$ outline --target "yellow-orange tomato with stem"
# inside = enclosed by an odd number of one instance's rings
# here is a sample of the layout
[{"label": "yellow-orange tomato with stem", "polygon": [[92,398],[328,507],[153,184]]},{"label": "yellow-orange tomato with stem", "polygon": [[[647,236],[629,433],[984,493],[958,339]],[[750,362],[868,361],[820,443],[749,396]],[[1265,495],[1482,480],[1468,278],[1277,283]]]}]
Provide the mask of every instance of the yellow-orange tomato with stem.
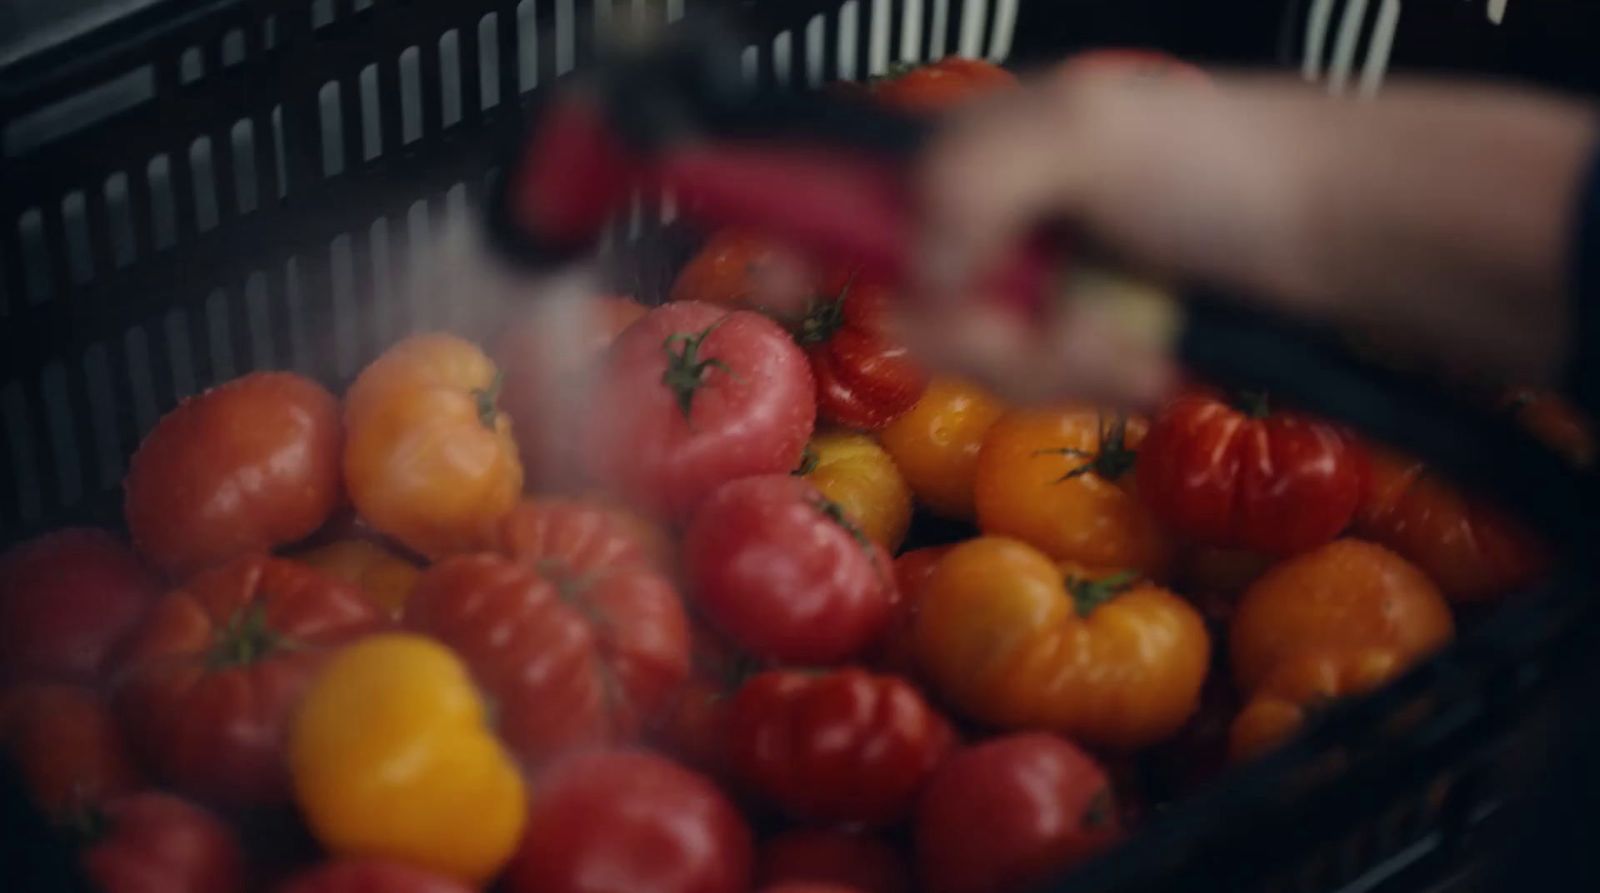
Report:
[{"label": "yellow-orange tomato with stem", "polygon": [[974,517],[973,486],[979,451],[988,430],[1005,411],[999,398],[974,383],[956,377],[938,376],[932,379],[917,405],[879,432],[879,441],[889,453],[918,500],[939,515],[963,521]]},{"label": "yellow-orange tomato with stem", "polygon": [[489,526],[516,505],[524,478],[508,417],[497,408],[498,371],[481,349],[466,340],[447,334],[423,334],[400,341],[362,371],[346,395],[344,468],[349,495],[358,511],[375,528],[430,558],[478,548]]},{"label": "yellow-orange tomato with stem", "polygon": [[1196,709],[1209,662],[1210,640],[1201,617],[1187,602],[1166,590],[1124,574],[1096,580],[1065,577],[1051,558],[1019,540],[982,536],[957,546],[940,559],[920,597],[914,632],[916,653],[924,676],[935,691],[970,717],[1002,728],[1050,730],[1095,746],[1130,750],[1152,744],[1174,734]]},{"label": "yellow-orange tomato with stem", "polygon": [[1109,413],[1087,406],[1013,410],[996,422],[985,437],[978,459],[974,488],[978,523],[983,532],[1022,539],[1053,557],[1096,572],[1131,570],[1161,578],[1172,559],[1171,539],[1133,492],[1133,464],[1148,426],[1144,419]]},{"label": "yellow-orange tomato with stem", "polygon": [[812,439],[802,466],[805,478],[830,501],[839,505],[866,535],[892,553],[900,547],[909,526],[912,509],[911,491],[890,455],[867,435],[840,432],[820,434]]},{"label": "yellow-orange tomato with stem", "polygon": [[1382,648],[1394,651],[1402,662],[1410,662],[1444,645],[1453,637],[1454,623],[1448,604],[1436,585],[1414,565],[1380,545],[1344,538],[1281,562],[1248,588],[1239,603],[1229,631],[1229,647],[1235,678],[1242,692],[1253,693],[1282,662],[1310,653]]},{"label": "yellow-orange tomato with stem", "polygon": [[399,616],[421,572],[412,561],[374,541],[358,537],[338,540],[298,553],[293,557],[334,577],[358,586],[367,597],[391,616]]},{"label": "yellow-orange tomato with stem", "polygon": [[1357,648],[1348,650],[1313,650],[1282,661],[1262,682],[1251,699],[1234,719],[1229,730],[1229,755],[1235,761],[1251,759],[1287,741],[1316,713],[1339,699],[1370,692],[1400,674],[1408,663],[1392,648]]}]

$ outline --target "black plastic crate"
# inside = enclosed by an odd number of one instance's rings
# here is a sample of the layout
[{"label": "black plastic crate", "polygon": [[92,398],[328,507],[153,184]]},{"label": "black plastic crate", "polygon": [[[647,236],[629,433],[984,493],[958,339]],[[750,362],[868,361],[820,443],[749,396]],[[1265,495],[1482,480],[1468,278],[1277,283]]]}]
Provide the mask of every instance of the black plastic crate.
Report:
[{"label": "black plastic crate", "polygon": [[[384,345],[405,332],[436,327],[485,335],[493,308],[450,299],[446,232],[470,232],[499,151],[517,132],[523,104],[540,88],[590,57],[597,31],[625,13],[671,19],[704,6],[730,7],[752,36],[746,69],[764,84],[796,88],[880,74],[891,64],[960,52],[1029,65],[1095,44],[1151,45],[1214,64],[1291,67],[1337,91],[1375,90],[1391,64],[1512,74],[1584,89],[1592,61],[1534,50],[1548,22],[1515,18],[1535,0],[1513,0],[1503,27],[1490,20],[1496,4],[1450,0],[1244,0],[1226,5],[1163,0],[803,0],[729,3],[627,0],[168,0],[68,41],[21,56],[0,66],[0,422],[6,435],[0,478],[0,545],[70,521],[118,524],[125,459],[159,415],[185,396],[252,368],[293,368],[340,388]],[[1504,752],[1575,644],[1559,634],[1578,609],[1558,593],[1499,613],[1384,693],[1337,710],[1295,744],[1170,809],[1113,854],[1062,880],[1067,890],[1310,891],[1409,889],[1468,870],[1482,853],[1477,829],[1497,815]],[[615,230],[612,245],[630,258],[639,298],[659,299],[681,250],[665,233],[671,210],[642,195]]]}]

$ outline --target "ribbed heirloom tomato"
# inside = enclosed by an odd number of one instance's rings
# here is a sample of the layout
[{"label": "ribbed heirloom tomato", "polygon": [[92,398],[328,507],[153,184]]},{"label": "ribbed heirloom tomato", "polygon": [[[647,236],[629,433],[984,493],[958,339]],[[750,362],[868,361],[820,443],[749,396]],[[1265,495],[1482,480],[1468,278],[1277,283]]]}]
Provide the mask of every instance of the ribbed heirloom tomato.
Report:
[{"label": "ribbed heirloom tomato", "polygon": [[585,454],[594,478],[614,494],[651,513],[680,521],[718,485],[733,479],[765,473],[787,473],[798,465],[815,419],[814,384],[804,355],[781,326],[750,311],[731,311],[698,302],[680,302],[653,309],[617,339],[600,374],[584,433]]},{"label": "ribbed heirloom tomato", "polygon": [[545,573],[572,579],[622,566],[634,566],[666,571],[671,563],[671,545],[660,530],[623,509],[591,500],[563,498],[524,499],[493,527],[486,547]]},{"label": "ribbed heirloom tomato", "polygon": [[242,554],[262,551],[309,536],[328,518],[341,500],[339,456],[341,437],[338,402],[324,387],[300,375],[257,371],[190,398],[162,417],[131,458],[125,485],[125,515],[135,548],[156,567],[177,579]]},{"label": "ribbed heirloom tomato", "polygon": [[841,506],[847,516],[871,539],[892,553],[900,547],[909,527],[913,507],[911,493],[893,460],[881,446],[865,435],[848,433],[828,433],[815,436],[808,446],[801,468],[803,475],[825,498]]},{"label": "ribbed heirloom tomato", "polygon": [[879,100],[906,111],[926,113],[943,111],[983,95],[1016,87],[1018,83],[1016,77],[1002,68],[983,60],[951,56],[882,79],[873,85],[872,92]]},{"label": "ribbed heirloom tomato", "polygon": [[954,377],[935,376],[913,408],[879,432],[880,441],[893,459],[919,501],[938,515],[960,520],[974,517],[974,485],[979,453],[988,430],[1006,411],[997,397],[974,383]]},{"label": "ribbed heirloom tomato", "polygon": [[827,284],[828,296],[808,313],[797,328],[797,340],[805,348],[817,386],[817,413],[820,420],[857,430],[878,430],[910,410],[917,402],[928,384],[928,372],[903,344],[889,336],[887,329],[892,292],[884,286],[858,281],[852,272]]},{"label": "ribbed heirloom tomato", "polygon": [[809,664],[839,663],[860,655],[879,641],[891,621],[896,595],[888,554],[851,523],[837,504],[827,502],[813,486],[788,474],[745,478],[723,485],[702,504],[686,532],[683,543],[683,564],[702,614],[746,652],[763,659]]},{"label": "ribbed heirloom tomato", "polygon": [[1059,561],[1069,562],[1092,574],[1131,570],[1160,577],[1171,561],[1172,545],[1162,528],[1133,492],[1135,461],[1141,462],[1146,424],[1141,418],[1110,415],[1086,406],[1015,410],[1002,417],[989,431],[980,450],[975,481],[976,516],[983,532],[1017,538],[1037,547]]},{"label": "ribbed heirloom tomato", "polygon": [[909,683],[898,677],[872,674],[854,667],[818,674],[796,671],[769,671],[752,677],[740,688],[730,704],[727,721],[728,754],[736,775],[750,788],[798,818],[827,823],[882,825],[898,819],[910,808],[926,780],[954,742],[950,728]]},{"label": "ribbed heirloom tomato", "polygon": [[288,559],[249,556],[201,573],[160,600],[132,642],[114,703],[135,745],[161,778],[183,791],[232,804],[270,803],[287,799],[289,791],[285,744],[288,716],[334,647],[387,625],[380,610],[355,587]]},{"label": "ribbed heirloom tomato", "polygon": [[647,567],[618,564],[570,574],[554,568],[543,571],[501,556],[483,554],[448,558],[426,571],[406,609],[407,627],[434,636],[461,654],[477,682],[496,704],[496,726],[519,758],[536,764],[577,746],[635,740],[650,721],[667,708],[690,672],[688,621],[673,585]]},{"label": "ribbed heirloom tomato", "polygon": [[399,616],[421,572],[411,560],[370,539],[348,537],[294,554],[294,558],[335,578],[356,585],[375,604],[390,616]]},{"label": "ribbed heirloom tomato", "polygon": [[1175,733],[1195,710],[1209,662],[1209,638],[1199,614],[1171,592],[1124,575],[1096,580],[1065,577],[1048,557],[1022,542],[998,537],[984,537],[958,545],[940,560],[921,597],[915,630],[916,649],[924,676],[938,693],[969,716],[1003,728],[1052,730],[1096,746],[1130,749],[1152,744]]},{"label": "ribbed heirloom tomato", "polygon": [[1243,395],[1239,409],[1212,393],[1196,392],[1177,397],[1157,415],[1141,448],[1137,471],[1138,493],[1160,520],[1198,543],[1284,555],[1301,552],[1334,539],[1349,525],[1362,494],[1364,459],[1347,434],[1332,425],[1298,413],[1269,408],[1263,395]]},{"label": "ribbed heirloom tomato", "polygon": [[1282,562],[1249,587],[1240,601],[1229,632],[1229,651],[1236,680],[1242,692],[1251,693],[1283,662],[1311,652],[1336,652],[1360,649],[1389,649],[1406,664],[1443,646],[1453,637],[1454,623],[1448,606],[1437,587],[1416,567],[1382,546],[1345,538]]},{"label": "ribbed heirloom tomato", "polygon": [[512,508],[522,491],[523,475],[508,419],[497,407],[499,376],[493,364],[478,347],[451,334],[424,334],[397,343],[362,371],[347,393],[344,408],[347,436],[343,465],[351,498],[361,515],[377,529],[426,556],[433,558],[478,547],[489,525]]}]

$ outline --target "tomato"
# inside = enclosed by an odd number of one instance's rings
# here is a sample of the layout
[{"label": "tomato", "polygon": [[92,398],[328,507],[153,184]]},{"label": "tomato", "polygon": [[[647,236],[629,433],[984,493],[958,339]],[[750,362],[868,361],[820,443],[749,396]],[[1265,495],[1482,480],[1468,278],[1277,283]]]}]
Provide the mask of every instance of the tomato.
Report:
[{"label": "tomato", "polygon": [[0,556],[0,682],[40,679],[95,683],[109,667],[109,658],[161,593],[161,585],[126,546],[110,534],[97,529],[73,528],[55,531],[13,547]]},{"label": "tomato", "polygon": [[938,376],[933,378],[915,406],[879,432],[879,439],[905,477],[917,499],[935,513],[959,520],[974,518],[974,484],[980,448],[989,429],[1005,412],[998,398],[974,383],[958,378]]},{"label": "tomato", "polygon": [[833,823],[883,825],[906,814],[925,781],[953,744],[953,732],[908,682],[899,678],[848,668],[820,674],[798,671],[769,671],[750,678],[732,699],[727,720],[728,751],[735,773],[747,786],[798,818]]},{"label": "tomato", "polygon": [[1372,691],[1400,674],[1406,666],[1400,655],[1391,648],[1357,648],[1343,651],[1309,651],[1288,657],[1278,663],[1256,688],[1251,699],[1234,719],[1229,730],[1229,754],[1235,760],[1251,759],[1283,743],[1298,731],[1312,715],[1339,699]]},{"label": "tomato", "polygon": [[344,469],[352,500],[360,514],[377,529],[430,559],[477,547],[487,527],[512,508],[522,492],[523,475],[508,417],[497,408],[500,377],[492,362],[474,344],[448,334],[415,335],[394,345],[363,370],[347,392],[344,413],[348,439],[344,454]]},{"label": "tomato", "polygon": [[1208,86],[1214,82],[1204,69],[1162,52],[1150,50],[1126,48],[1106,48],[1075,53],[1056,68],[1057,76],[1066,77],[1097,75],[1113,75],[1135,80],[1172,81]]},{"label": "tomato", "polygon": [[497,555],[483,554],[448,558],[425,572],[406,610],[406,626],[437,638],[462,655],[478,684],[496,704],[497,726],[514,753],[535,764],[576,746],[636,740],[645,726],[670,706],[690,671],[688,622],[674,587],[660,575],[642,566],[613,565],[565,574],[558,569],[543,571]]},{"label": "tomato", "polygon": [[1208,392],[1180,395],[1158,414],[1140,451],[1137,474],[1140,495],[1160,519],[1175,530],[1200,543],[1281,555],[1296,554],[1330,541],[1348,527],[1363,493],[1364,465],[1362,454],[1339,428],[1293,411],[1268,410],[1264,396],[1248,394],[1238,409]]},{"label": "tomato", "polygon": [[915,627],[922,595],[931,579],[940,559],[952,549],[951,545],[919,548],[905,553],[895,559],[893,568],[899,599],[890,627],[883,640],[876,663],[886,671],[915,678],[918,673],[915,645]]},{"label": "tomato", "polygon": [[355,585],[386,614],[396,617],[400,614],[421,573],[420,569],[408,559],[372,540],[363,538],[350,538],[338,540],[295,554],[294,558],[332,577]]},{"label": "tomato", "polygon": [[239,555],[261,551],[306,537],[323,524],[341,501],[339,456],[342,437],[337,400],[321,384],[288,372],[256,372],[187,399],[161,418],[132,456],[125,482],[125,517],[136,549],[157,568],[178,579]]},{"label": "tomato", "polygon": [[975,480],[977,521],[985,533],[1012,537],[1028,542],[1058,560],[1072,562],[1093,573],[1133,570],[1160,577],[1171,561],[1172,547],[1164,531],[1134,493],[1132,473],[1147,428],[1142,418],[1107,415],[1093,408],[1079,406],[1011,411],[991,427],[980,451]]},{"label": "tomato", "polygon": [[1027,888],[1080,862],[1113,842],[1118,836],[1116,809],[1106,774],[1087,754],[1066,740],[1036,732],[995,738],[954,753],[933,776],[917,808],[914,831],[918,874],[929,893],[999,893]]},{"label": "tomato", "polygon": [[689,767],[719,778],[726,774],[728,766],[726,749],[728,708],[731,696],[755,669],[754,663],[740,655],[730,642],[697,624],[693,629],[690,677],[654,729],[651,740],[658,748]]},{"label": "tomato", "polygon": [[887,328],[893,292],[880,285],[856,281],[853,274],[840,282],[832,297],[815,306],[802,321],[795,336],[809,357],[817,391],[818,418],[848,428],[862,430],[879,430],[914,407],[927,387],[929,374],[904,345],[889,335]]},{"label": "tomato", "polygon": [[751,475],[788,472],[797,467],[815,419],[814,385],[803,353],[776,323],[751,311],[728,311],[704,303],[682,302],[656,308],[618,337],[602,371],[585,431],[586,455],[595,478],[616,494],[652,513],[681,520],[720,483]]},{"label": "tomato", "polygon": [[105,804],[98,817],[104,829],[80,857],[84,872],[94,888],[105,893],[236,893],[247,888],[242,850],[232,832],[221,820],[202,808],[165,793],[151,791],[127,795]]},{"label": "tomato", "polygon": [[702,504],[685,534],[682,553],[685,570],[704,616],[744,650],[762,659],[814,664],[839,663],[862,653],[886,633],[897,598],[887,553],[851,523],[837,504],[827,502],[813,486],[786,474],[745,478],[721,486]]},{"label": "tomato", "polygon": [[392,633],[369,637],[336,653],[306,694],[292,725],[288,749],[297,803],[316,838],[333,854],[389,859],[476,883],[494,875],[512,855],[524,825],[527,795],[516,764],[488,728],[486,710],[461,660],[437,643],[420,636]]},{"label": "tomato", "polygon": [[619,333],[647,312],[645,306],[627,297],[607,296],[563,300],[560,296],[542,296],[519,310],[496,341],[493,356],[505,379],[498,404],[512,419],[512,431],[529,487],[539,492],[575,490],[582,481],[582,457],[577,439],[571,435],[584,415],[591,382],[605,351]]},{"label": "tomato", "polygon": [[280,889],[278,893],[471,893],[472,888],[453,878],[440,875],[398,862],[369,858],[354,858],[332,861],[300,873]]},{"label": "tomato", "polygon": [[923,113],[943,111],[981,96],[1014,88],[1018,85],[1017,79],[1003,68],[983,60],[951,56],[889,76],[874,83],[872,92],[879,100],[904,111]]},{"label": "tomato", "polygon": [[159,776],[181,790],[231,804],[260,804],[286,799],[289,787],[283,748],[289,714],[332,648],[385,625],[381,613],[358,589],[291,560],[248,555],[199,574],[158,601],[132,643],[114,703],[134,743]]},{"label": "tomato", "polygon": [[816,276],[804,258],[777,240],[754,232],[730,229],[713,233],[703,246],[678,273],[668,299],[675,302],[701,302],[733,309],[757,309],[772,310],[786,316],[795,309],[803,308],[817,290]]},{"label": "tomato", "polygon": [[1364,648],[1390,649],[1406,663],[1442,647],[1453,637],[1453,620],[1448,606],[1437,587],[1419,569],[1386,548],[1357,540],[1342,539],[1280,563],[1250,587],[1240,601],[1229,634],[1229,651],[1239,689],[1251,693],[1281,662],[1315,651],[1346,651]]},{"label": "tomato", "polygon": [[489,541],[490,549],[549,573],[575,577],[623,565],[669,570],[671,546],[659,531],[622,509],[591,500],[555,498],[522,501],[494,526]]},{"label": "tomato", "polygon": [[911,493],[893,460],[876,442],[862,434],[828,433],[815,436],[809,445],[801,467],[804,477],[828,500],[841,506],[845,513],[868,537],[891,553],[898,549],[909,527],[912,510]]},{"label": "tomato", "polygon": [[658,756],[627,750],[603,750],[576,755],[558,764],[538,780],[539,795],[532,808],[522,846],[506,875],[511,893],[711,893],[741,893],[749,888],[752,858],[751,834],[736,809],[709,780]]},{"label": "tomato", "polygon": [[99,806],[107,799],[137,789],[141,777],[130,756],[119,725],[97,692],[82,686],[53,683],[29,683],[6,691],[0,713],[0,744],[21,777],[32,800],[41,811],[57,821],[67,821]]},{"label": "tomato", "polygon": [[1463,602],[1489,601],[1533,583],[1547,569],[1549,557],[1545,547],[1531,532],[1493,506],[1462,492],[1423,464],[1375,447],[1369,451],[1369,480],[1354,527],[1355,533],[1389,548],[1417,565],[1452,599]]},{"label": "tomato", "polygon": [[866,893],[910,893],[912,887],[906,868],[894,850],[879,839],[835,830],[793,830],[766,841],[759,850],[756,870],[757,888],[764,888],[797,883],[831,885]]},{"label": "tomato", "polygon": [[1529,388],[1518,388],[1508,395],[1507,406],[1517,420],[1532,434],[1577,467],[1588,468],[1593,466],[1596,453],[1596,442],[1592,421],[1574,406],[1555,393]]},{"label": "tomato", "polygon": [[1066,577],[1044,554],[1018,540],[986,536],[957,546],[941,559],[922,596],[914,635],[923,673],[938,693],[972,717],[1000,727],[1048,729],[1094,746],[1130,749],[1151,744],[1175,733],[1195,710],[1209,662],[1209,638],[1199,614],[1185,601],[1159,587],[1122,575],[1095,580]]}]

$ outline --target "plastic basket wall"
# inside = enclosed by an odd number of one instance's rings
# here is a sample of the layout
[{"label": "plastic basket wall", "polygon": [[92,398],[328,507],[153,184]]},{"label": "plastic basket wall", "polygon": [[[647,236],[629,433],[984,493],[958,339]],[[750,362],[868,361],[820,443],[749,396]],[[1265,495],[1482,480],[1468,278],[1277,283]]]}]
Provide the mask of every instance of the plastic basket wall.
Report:
[{"label": "plastic basket wall", "polygon": [[[447,0],[210,0],[168,0],[151,10],[0,68],[0,544],[67,522],[117,523],[126,459],[160,414],[188,395],[252,368],[295,368],[339,387],[384,345],[408,331],[441,327],[481,334],[474,302],[455,300],[438,268],[442,231],[471,226],[495,150],[517,130],[520,99],[586,59],[599,32],[620,15],[679,18],[690,0]],[[1405,25],[1418,3],[1395,0],[1243,0],[1226,9],[1184,0],[874,0],[734,3],[764,36],[746,52],[747,71],[764,82],[799,87],[881,74],[893,63],[960,54],[1039,62],[1097,42],[1152,45],[1211,61],[1284,64],[1339,91],[1374,91],[1408,38]],[[1270,858],[1240,832],[1232,844],[1205,849],[1176,830],[1142,844],[1143,880],[1116,889],[1335,890],[1359,877],[1361,891],[1471,846],[1468,831],[1489,809],[1478,787],[1495,735],[1482,731],[1473,751],[1434,752],[1419,741],[1416,759],[1441,760],[1439,771],[1404,784],[1376,775],[1317,805],[1322,819],[1299,829],[1271,828],[1280,847]],[[671,211],[643,198],[617,231],[618,244],[651,236]],[[1498,4],[1438,2],[1486,29]],[[1125,873],[1076,878],[1083,889],[1111,889]]]}]

